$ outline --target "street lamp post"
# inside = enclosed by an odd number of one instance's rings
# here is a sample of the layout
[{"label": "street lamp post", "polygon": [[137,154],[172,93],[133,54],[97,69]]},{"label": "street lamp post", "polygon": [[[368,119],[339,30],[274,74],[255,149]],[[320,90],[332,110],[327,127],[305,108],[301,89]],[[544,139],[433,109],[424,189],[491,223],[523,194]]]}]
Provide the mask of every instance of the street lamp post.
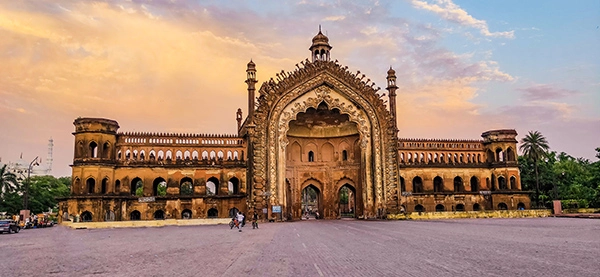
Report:
[{"label": "street lamp post", "polygon": [[38,160],[38,156],[36,156],[35,159],[32,160],[29,165],[27,173],[27,178],[24,189],[23,198],[23,208],[24,210],[28,210],[29,191],[30,179],[31,173],[33,166],[37,166],[40,164],[36,161]]}]

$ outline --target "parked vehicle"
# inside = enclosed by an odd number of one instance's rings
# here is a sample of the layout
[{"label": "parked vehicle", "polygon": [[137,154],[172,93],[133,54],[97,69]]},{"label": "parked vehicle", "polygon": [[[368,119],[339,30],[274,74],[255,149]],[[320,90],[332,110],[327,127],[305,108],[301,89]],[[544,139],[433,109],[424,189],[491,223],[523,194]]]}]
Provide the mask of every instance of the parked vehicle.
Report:
[{"label": "parked vehicle", "polygon": [[13,220],[0,220],[0,233],[5,232],[10,233],[8,234],[15,232],[13,233],[18,233],[20,230],[20,226]]}]

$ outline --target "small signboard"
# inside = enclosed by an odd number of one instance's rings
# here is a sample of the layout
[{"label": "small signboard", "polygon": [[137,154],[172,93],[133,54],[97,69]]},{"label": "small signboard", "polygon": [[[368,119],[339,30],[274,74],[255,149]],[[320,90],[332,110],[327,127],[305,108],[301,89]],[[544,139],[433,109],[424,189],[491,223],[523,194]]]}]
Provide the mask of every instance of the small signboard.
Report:
[{"label": "small signboard", "polygon": [[142,203],[151,202],[155,202],[155,197],[140,197],[139,196],[138,201]]},{"label": "small signboard", "polygon": [[263,214],[267,214],[268,213],[268,209],[267,208],[263,208],[262,210]]},{"label": "small signboard", "polygon": [[275,213],[281,213],[281,206],[272,206],[272,212]]}]

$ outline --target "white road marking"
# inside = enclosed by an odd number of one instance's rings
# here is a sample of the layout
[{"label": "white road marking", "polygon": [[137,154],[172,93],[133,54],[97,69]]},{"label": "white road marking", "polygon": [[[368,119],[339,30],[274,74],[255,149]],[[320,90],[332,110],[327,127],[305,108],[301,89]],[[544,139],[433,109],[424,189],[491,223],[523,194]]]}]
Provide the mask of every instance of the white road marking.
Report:
[{"label": "white road marking", "polygon": [[319,267],[318,267],[316,263],[314,263],[314,265],[318,272],[319,276],[324,276],[322,272]]},{"label": "white road marking", "polygon": [[301,237],[299,236],[301,235],[297,234],[298,237]]},{"label": "white road marking", "polygon": [[307,248],[305,244],[303,242],[302,244],[304,248]]}]

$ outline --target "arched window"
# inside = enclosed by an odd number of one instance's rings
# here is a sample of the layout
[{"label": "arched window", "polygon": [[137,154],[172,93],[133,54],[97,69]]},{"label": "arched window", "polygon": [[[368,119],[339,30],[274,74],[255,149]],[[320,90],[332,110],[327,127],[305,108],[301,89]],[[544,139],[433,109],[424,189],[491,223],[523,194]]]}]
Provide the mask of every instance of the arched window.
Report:
[{"label": "arched window", "polygon": [[418,176],[413,178],[413,192],[416,193],[422,193],[423,191],[423,182],[421,178],[421,177]]},{"label": "arched window", "polygon": [[476,176],[472,176],[470,180],[471,192],[478,192],[479,190],[479,181]]},{"label": "arched window", "polygon": [[342,153],[342,159],[343,161],[347,161],[348,159],[348,154],[347,150],[343,150]]},{"label": "arched window", "polygon": [[181,215],[182,219],[191,219],[192,217],[192,211],[188,209],[185,209],[183,210]]},{"label": "arched window", "polygon": [[161,220],[165,219],[165,216],[164,211],[160,210],[156,210],[158,211],[155,211],[153,216],[155,220]]},{"label": "arched window", "polygon": [[477,203],[476,202],[473,206],[473,211],[480,211],[481,208],[479,204]]},{"label": "arched window", "polygon": [[96,193],[95,192],[95,179],[91,178],[88,178],[86,182],[87,189],[87,193],[90,194]]},{"label": "arched window", "polygon": [[508,210],[508,206],[504,203],[502,202],[498,204],[498,210]]},{"label": "arched window", "polygon": [[217,178],[213,177],[212,177],[208,179],[206,183],[206,194],[209,195],[217,195],[218,193],[219,181]]},{"label": "arched window", "polygon": [[444,190],[443,179],[441,177],[437,176],[436,176],[433,181],[434,185],[434,192],[443,192]]},{"label": "arched window", "polygon": [[310,162],[314,162],[314,153],[313,151],[309,151],[308,154],[308,161]]},{"label": "arched window", "polygon": [[120,149],[117,153],[117,159],[120,160],[122,159],[122,153]]},{"label": "arched window", "polygon": [[454,178],[454,192],[464,192],[464,186],[463,181],[461,177],[458,176]]},{"label": "arched window", "polygon": [[229,211],[229,216],[230,218],[234,218],[238,213],[239,211],[238,209],[234,207],[233,209],[232,207]]},{"label": "arched window", "polygon": [[445,211],[445,207],[441,204],[437,204],[439,205],[436,205],[435,210],[436,208],[436,212],[441,212]]},{"label": "arched window", "polygon": [[457,204],[456,207],[456,211],[465,211],[465,208],[463,204]]},{"label": "arched window", "polygon": [[511,176],[510,179],[510,188],[508,188],[512,190],[516,190],[518,189],[517,187],[516,180],[515,176]]},{"label": "arched window", "polygon": [[193,182],[191,178],[187,177],[184,178],[180,180],[180,194],[183,195],[192,195],[193,193]]},{"label": "arched window", "polygon": [[508,189],[507,185],[506,180],[503,176],[499,176],[498,179],[498,186],[500,190],[506,190]]},{"label": "arched window", "polygon": [[508,149],[507,147],[506,154],[506,160],[509,161],[515,161],[516,159],[514,151],[510,146]]},{"label": "arched window", "polygon": [[120,194],[121,184],[120,180],[116,180],[115,183],[115,193]]},{"label": "arched window", "polygon": [[92,141],[89,145],[89,153],[91,158],[97,158],[98,156],[98,146],[96,142]]},{"label": "arched window", "polygon": [[143,196],[143,181],[138,177],[137,177],[132,180],[130,187],[131,190],[130,191],[131,195],[138,196]]},{"label": "arched window", "polygon": [[504,153],[502,149],[501,148],[497,148],[496,151],[496,161],[503,162],[504,162]]},{"label": "arched window", "polygon": [[107,193],[108,181],[109,181],[108,178],[104,178],[102,181],[101,186],[101,193],[103,194]]},{"label": "arched window", "polygon": [[402,177],[400,177],[401,192],[405,192],[406,190],[405,179]]},{"label": "arched window", "polygon": [[517,205],[517,209],[520,210],[525,210],[525,204],[521,202],[520,201]]},{"label": "arched window", "polygon": [[212,208],[208,210],[207,215],[208,218],[218,218],[218,210],[214,208]]},{"label": "arched window", "polygon": [[156,196],[165,196],[167,192],[167,183],[163,178],[159,177],[155,179],[153,183],[153,195]]},{"label": "arched window", "polygon": [[420,204],[416,205],[414,209],[415,209],[415,212],[425,212],[425,208],[421,205]]},{"label": "arched window", "polygon": [[92,213],[88,211],[86,211],[81,214],[80,218],[82,222],[91,222],[93,219]]},{"label": "arched window", "polygon": [[140,159],[141,161],[145,160],[145,152],[146,151],[142,150],[140,152]]},{"label": "arched window", "polygon": [[236,177],[232,177],[228,182],[228,194],[239,194],[239,181]]},{"label": "arched window", "polygon": [[130,220],[141,220],[141,213],[139,211],[135,210],[130,213]]},{"label": "arched window", "polygon": [[110,144],[107,142],[106,141],[103,145],[102,158],[108,159],[110,157],[109,153],[110,155]]}]

